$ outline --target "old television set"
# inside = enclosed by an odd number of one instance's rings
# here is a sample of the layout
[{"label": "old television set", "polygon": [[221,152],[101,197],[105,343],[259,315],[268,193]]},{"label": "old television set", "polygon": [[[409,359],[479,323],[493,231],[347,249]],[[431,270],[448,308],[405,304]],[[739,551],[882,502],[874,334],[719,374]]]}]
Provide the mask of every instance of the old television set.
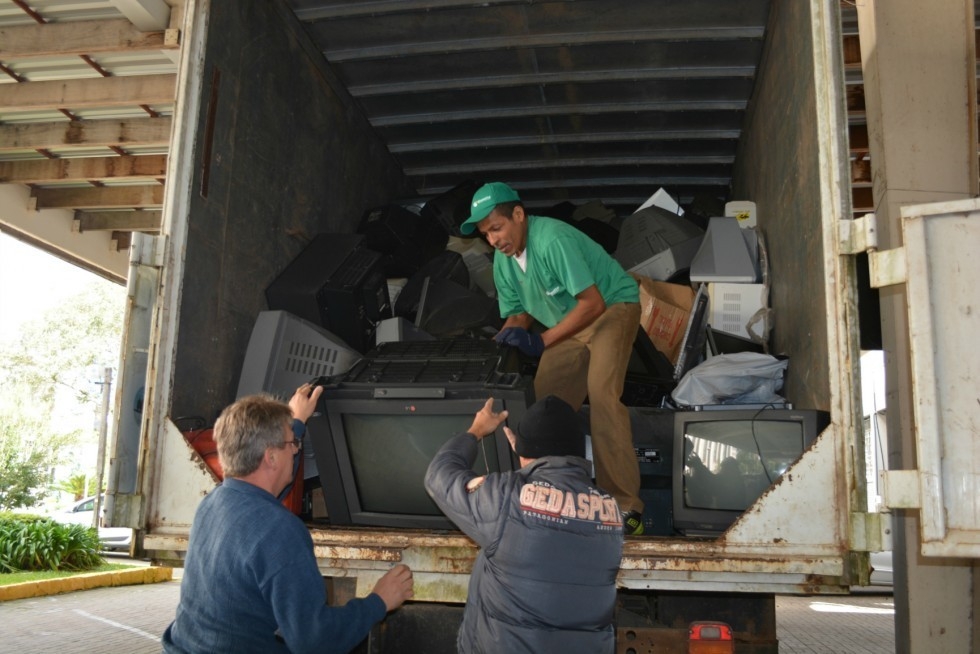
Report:
[{"label": "old television set", "polygon": [[829,423],[829,414],[823,411],[780,408],[760,408],[746,409],[734,406],[725,409],[676,412],[674,426],[672,521],[676,531],[689,536],[718,536],[734,523],[804,452]]},{"label": "old television set", "polygon": [[[256,318],[241,369],[236,397],[262,393],[267,393],[287,402],[298,387],[316,377],[327,377],[343,374],[362,356],[333,333],[317,325],[285,311],[262,311]],[[303,448],[304,480],[318,475],[314,447]]]},{"label": "old television set", "polygon": [[363,246],[364,236],[359,234],[322,233],[315,236],[305,248],[283,270],[266,289],[265,294],[269,309],[286,311],[328,330],[361,353],[368,351],[375,343],[375,329],[378,322],[392,315],[387,283],[383,269],[382,255]]},{"label": "old television set", "polygon": [[253,327],[240,373],[237,397],[265,392],[287,401],[296,389],[314,377],[339,375],[345,372],[362,356],[341,339],[326,329],[285,311],[261,311],[257,317]]},{"label": "old television set", "polygon": [[[508,410],[507,425],[514,429],[533,399],[531,379],[509,370],[510,362],[503,363],[492,340],[445,339],[433,341],[407,341],[381,344],[322,394],[317,413],[307,422],[308,436],[314,444],[327,513],[331,524],[405,528],[456,529],[452,522],[439,510],[424,488],[424,477],[431,459],[446,441],[469,427],[475,414],[491,396],[495,411]],[[502,427],[479,442],[474,470],[479,474],[516,469],[517,465]]]},{"label": "old television set", "polygon": [[[526,409],[528,398],[525,390],[511,390],[471,388],[457,390],[429,387],[390,389],[378,387],[373,389],[329,389],[322,398],[320,414],[308,421],[308,432],[315,445],[328,518],[333,525],[357,525],[406,528],[455,529],[424,489],[424,477],[430,462],[441,446],[456,434],[465,431],[488,397],[494,397],[494,411],[508,410],[507,424],[514,428]],[[502,427],[478,443],[476,460],[473,469],[480,474],[513,470],[517,467]]]}]

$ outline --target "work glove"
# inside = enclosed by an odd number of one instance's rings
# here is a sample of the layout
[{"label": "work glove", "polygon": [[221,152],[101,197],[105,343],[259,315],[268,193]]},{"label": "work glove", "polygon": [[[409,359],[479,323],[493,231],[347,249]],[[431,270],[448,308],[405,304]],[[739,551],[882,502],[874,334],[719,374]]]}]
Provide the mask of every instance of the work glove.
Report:
[{"label": "work glove", "polygon": [[495,336],[495,340],[499,343],[511,346],[516,347],[523,353],[532,357],[540,357],[545,349],[542,337],[539,334],[530,332],[520,327],[511,327],[501,331]]}]

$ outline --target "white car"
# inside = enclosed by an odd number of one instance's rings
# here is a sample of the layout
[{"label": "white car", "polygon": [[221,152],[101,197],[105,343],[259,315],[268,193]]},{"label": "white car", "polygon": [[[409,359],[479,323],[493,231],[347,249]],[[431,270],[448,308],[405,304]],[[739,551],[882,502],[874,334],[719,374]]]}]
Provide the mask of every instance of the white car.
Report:
[{"label": "white car", "polygon": [[893,584],[893,555],[892,551],[884,551],[870,553],[870,561],[872,568],[869,585],[880,587],[884,586],[890,588]]},{"label": "white car", "polygon": [[[93,526],[93,518],[95,502],[95,495],[76,502],[69,508],[52,516],[55,520],[64,524],[77,524],[88,527]],[[121,527],[104,527],[98,526],[98,534],[104,550],[129,550],[132,539],[132,529]]]}]

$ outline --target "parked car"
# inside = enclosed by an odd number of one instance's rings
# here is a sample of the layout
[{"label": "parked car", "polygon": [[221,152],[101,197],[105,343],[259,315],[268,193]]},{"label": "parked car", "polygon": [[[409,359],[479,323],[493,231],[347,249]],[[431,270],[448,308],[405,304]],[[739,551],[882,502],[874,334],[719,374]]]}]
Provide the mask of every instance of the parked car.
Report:
[{"label": "parked car", "polygon": [[[89,527],[93,526],[93,517],[95,505],[95,495],[76,501],[72,506],[65,510],[57,513],[52,516],[55,520],[64,524],[77,524]],[[121,527],[106,527],[98,526],[98,534],[104,550],[129,550],[132,539],[132,529]]]},{"label": "parked car", "polygon": [[93,526],[93,516],[95,501],[95,496],[91,496],[77,501],[71,506],[63,511],[59,512],[52,516],[56,521],[66,524],[79,524],[85,526]]},{"label": "parked car", "polygon": [[892,551],[884,551],[870,553],[870,561],[872,568],[869,585],[876,587],[887,587],[891,588],[893,585],[893,555]]}]

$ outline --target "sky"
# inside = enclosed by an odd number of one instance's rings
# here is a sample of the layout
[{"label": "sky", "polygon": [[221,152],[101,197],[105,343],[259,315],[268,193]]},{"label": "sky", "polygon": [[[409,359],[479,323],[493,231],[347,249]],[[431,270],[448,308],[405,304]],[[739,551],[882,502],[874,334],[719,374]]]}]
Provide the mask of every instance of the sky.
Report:
[{"label": "sky", "polygon": [[87,285],[102,279],[92,273],[55,257],[39,249],[4,234],[0,234],[0,341],[15,340],[23,323],[41,316],[46,310],[57,306],[66,298],[78,292]]},{"label": "sky", "polygon": [[[60,259],[31,245],[24,243],[5,234],[0,234],[0,343],[17,341],[20,337],[22,325],[38,318],[92,284],[114,284],[88,271]],[[79,462],[91,462],[89,466],[81,466],[94,471],[97,458],[98,413],[78,406],[73,393],[65,393],[57,402],[51,417],[56,428],[68,431],[78,428],[82,430],[82,440],[75,448],[71,457],[73,465],[58,466],[55,475],[57,479],[67,478]],[[63,494],[51,494],[48,499],[48,505],[69,503],[73,499]]]}]

